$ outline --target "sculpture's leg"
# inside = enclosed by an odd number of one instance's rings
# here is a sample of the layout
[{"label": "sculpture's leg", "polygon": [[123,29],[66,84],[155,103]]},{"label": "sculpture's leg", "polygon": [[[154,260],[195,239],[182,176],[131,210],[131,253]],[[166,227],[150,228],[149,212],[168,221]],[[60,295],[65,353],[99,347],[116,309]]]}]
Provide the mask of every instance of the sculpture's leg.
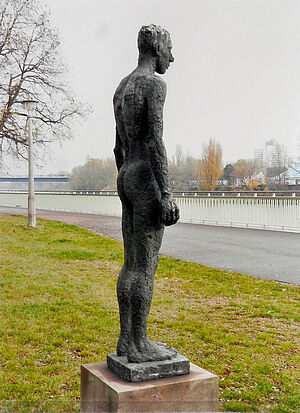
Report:
[{"label": "sculpture's leg", "polygon": [[161,360],[169,359],[173,357],[175,352],[160,343],[149,342],[147,335],[147,322],[151,304],[153,288],[154,275],[158,265],[159,257],[159,251],[161,244],[163,235],[164,227],[160,220],[159,214],[157,208],[157,201],[144,201],[143,204],[134,209],[134,216],[133,220],[134,234],[135,264],[135,270],[132,279],[130,293],[132,340],[128,352],[128,361],[133,362],[137,362]]},{"label": "sculpture's leg", "polygon": [[121,331],[117,346],[117,354],[120,356],[127,355],[128,348],[130,339],[131,329],[130,293],[131,280],[134,267],[133,233],[133,210],[132,205],[128,202],[122,202],[122,229],[124,244],[124,263],[120,272],[117,285],[117,293],[119,306],[120,322]]}]

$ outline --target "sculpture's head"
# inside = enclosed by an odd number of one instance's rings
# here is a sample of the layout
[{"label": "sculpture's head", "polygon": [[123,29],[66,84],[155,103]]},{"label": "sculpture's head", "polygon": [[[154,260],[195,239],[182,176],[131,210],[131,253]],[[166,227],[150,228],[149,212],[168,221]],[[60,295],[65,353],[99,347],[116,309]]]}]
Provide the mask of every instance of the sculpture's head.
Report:
[{"label": "sculpture's head", "polygon": [[169,67],[170,63],[174,61],[174,58],[171,51],[172,45],[169,32],[168,32],[159,26],[151,24],[147,26],[142,26],[138,34],[138,39],[139,59],[140,59],[146,56],[151,56],[156,58],[156,64],[155,71],[160,74],[164,74]]}]

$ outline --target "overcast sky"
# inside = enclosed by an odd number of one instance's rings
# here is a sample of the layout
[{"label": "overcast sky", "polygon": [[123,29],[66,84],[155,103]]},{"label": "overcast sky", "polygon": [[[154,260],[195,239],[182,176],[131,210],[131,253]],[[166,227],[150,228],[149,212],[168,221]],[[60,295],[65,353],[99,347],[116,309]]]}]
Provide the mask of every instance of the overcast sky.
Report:
[{"label": "overcast sky", "polygon": [[135,68],[138,54],[136,44],[137,32],[143,24],[159,24],[171,33],[175,61],[164,76],[168,86],[164,115],[164,139],[169,158],[174,154],[176,145],[181,144],[184,151],[196,157],[201,155],[202,145],[211,137],[219,141],[223,148],[223,158],[225,162],[252,157],[254,148],[269,139],[276,139],[291,148],[300,128],[300,0],[42,0],[50,10],[53,24],[58,28],[64,54],[70,69],[70,81],[78,97],[93,106],[93,113],[74,133],[74,139],[55,149],[55,156],[40,173],[55,172],[61,170],[71,171],[72,167],[85,163],[87,157],[111,157],[114,144],[114,122],[112,106],[112,96],[121,79]]}]

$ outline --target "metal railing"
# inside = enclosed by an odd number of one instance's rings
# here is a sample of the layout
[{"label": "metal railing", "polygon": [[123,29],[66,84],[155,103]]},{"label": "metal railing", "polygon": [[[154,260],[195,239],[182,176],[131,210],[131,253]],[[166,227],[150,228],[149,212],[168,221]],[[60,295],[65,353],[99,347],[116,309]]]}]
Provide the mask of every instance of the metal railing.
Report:
[{"label": "metal railing", "polygon": [[[263,192],[195,192],[191,193],[183,192],[173,193],[180,210],[180,222],[214,225],[231,226],[300,232],[300,191],[286,192],[281,191],[269,193]],[[116,191],[36,191],[36,208],[48,210],[87,213],[117,216],[121,216],[121,204]],[[27,207],[27,191],[0,190],[0,206]]]},{"label": "metal railing", "polygon": [[[266,191],[173,191],[173,195],[176,197],[290,197],[295,198],[300,197],[300,190],[275,191],[271,191]],[[109,196],[113,196],[118,195],[116,190],[58,190],[36,190],[35,193],[43,195],[43,194],[68,195],[88,195]],[[26,189],[22,190],[8,189],[0,189],[0,193],[29,193]]]}]

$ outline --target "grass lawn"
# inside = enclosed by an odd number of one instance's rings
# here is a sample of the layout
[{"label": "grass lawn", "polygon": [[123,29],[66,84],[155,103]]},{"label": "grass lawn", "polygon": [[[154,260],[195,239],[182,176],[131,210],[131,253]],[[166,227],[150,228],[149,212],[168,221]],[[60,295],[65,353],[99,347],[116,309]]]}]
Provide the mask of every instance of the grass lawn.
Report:
[{"label": "grass lawn", "polygon": [[[122,260],[123,252],[121,243],[74,226],[52,221],[38,220],[36,229],[28,228],[25,217],[0,215],[1,239],[1,349],[1,380],[0,397],[2,401],[1,412],[68,412],[79,411],[80,379],[80,364],[105,360],[107,354],[115,351],[119,327],[116,293],[116,283]],[[218,375],[220,380],[221,408],[226,411],[296,412],[299,404],[296,366],[300,364],[296,352],[299,348],[299,288],[232,272],[213,269],[204,266],[162,256],[155,280],[155,288],[149,323],[149,335],[151,339],[165,342],[186,356],[194,363]]]}]

